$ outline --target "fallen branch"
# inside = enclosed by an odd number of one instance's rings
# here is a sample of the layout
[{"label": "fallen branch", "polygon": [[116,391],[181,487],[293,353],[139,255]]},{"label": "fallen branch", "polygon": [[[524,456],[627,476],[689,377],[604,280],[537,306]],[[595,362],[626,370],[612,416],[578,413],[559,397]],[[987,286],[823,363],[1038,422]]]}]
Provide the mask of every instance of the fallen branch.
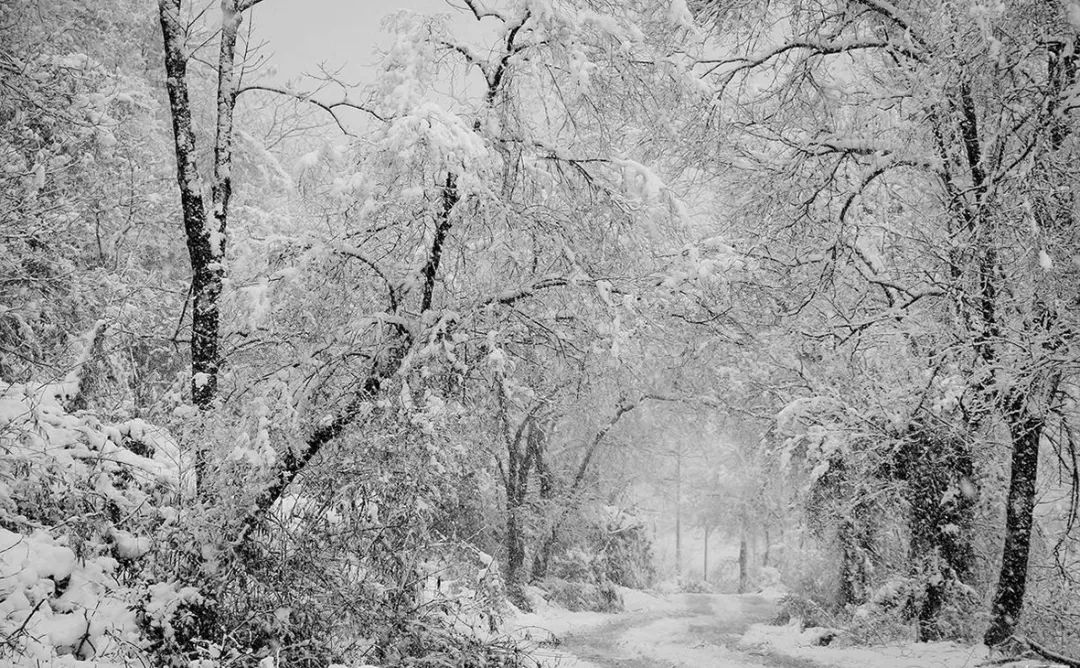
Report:
[{"label": "fallen branch", "polygon": [[1059,664],[1067,666],[1070,668],[1080,668],[1080,660],[1071,658],[1050,649],[1028,638],[1013,635],[1013,637],[1018,644],[1027,646],[1034,652],[1044,658]]}]

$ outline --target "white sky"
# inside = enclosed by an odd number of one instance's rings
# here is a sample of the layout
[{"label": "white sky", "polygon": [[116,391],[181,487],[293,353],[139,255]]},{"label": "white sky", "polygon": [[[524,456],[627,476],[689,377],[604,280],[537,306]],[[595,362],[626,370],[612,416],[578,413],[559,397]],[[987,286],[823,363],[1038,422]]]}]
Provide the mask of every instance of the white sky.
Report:
[{"label": "white sky", "polygon": [[342,76],[351,79],[365,79],[364,67],[373,64],[375,47],[388,41],[380,26],[387,14],[403,9],[424,13],[457,14],[456,10],[445,0],[398,0],[385,2],[377,0],[265,0],[254,8],[248,18],[252,23],[256,42],[266,42],[264,53],[270,56],[270,64],[276,67],[279,75],[271,78],[278,83],[305,73],[315,71],[321,62],[331,69],[343,67]]}]

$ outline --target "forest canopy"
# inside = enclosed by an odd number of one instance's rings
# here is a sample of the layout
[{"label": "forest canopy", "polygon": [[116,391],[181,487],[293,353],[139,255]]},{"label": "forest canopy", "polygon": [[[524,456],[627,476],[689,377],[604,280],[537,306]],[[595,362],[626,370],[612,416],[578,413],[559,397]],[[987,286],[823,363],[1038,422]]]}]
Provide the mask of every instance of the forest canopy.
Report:
[{"label": "forest canopy", "polygon": [[780,587],[779,615],[835,630],[847,641],[985,644],[1000,663],[1027,650],[1064,665],[1080,665],[1080,566],[1076,383],[1080,362],[1080,227],[1077,223],[1080,5],[1072,0],[450,0],[429,12],[387,11],[379,44],[354,47],[371,68],[358,84],[327,63],[288,81],[275,76],[258,21],[288,0],[5,0],[0,10],[0,659],[20,665],[330,666],[540,666],[544,661],[514,620],[548,604],[615,612],[627,590],[748,593]]}]

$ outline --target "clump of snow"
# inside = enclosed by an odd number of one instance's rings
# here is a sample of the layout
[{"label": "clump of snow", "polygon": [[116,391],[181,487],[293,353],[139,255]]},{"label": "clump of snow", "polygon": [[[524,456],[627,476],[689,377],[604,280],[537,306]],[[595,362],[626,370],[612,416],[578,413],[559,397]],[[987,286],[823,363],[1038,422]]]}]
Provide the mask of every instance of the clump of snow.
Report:
[{"label": "clump of snow", "polygon": [[676,25],[685,28],[694,28],[694,22],[693,16],[684,0],[672,0],[669,6],[668,13],[669,20]]},{"label": "clump of snow", "polygon": [[[0,480],[14,480],[13,484],[0,484],[0,621],[0,637],[5,638],[8,650],[27,661],[42,665],[73,665],[92,660],[99,666],[130,657],[133,649],[144,645],[134,612],[148,583],[119,577],[120,562],[130,566],[151,552],[153,544],[148,532],[168,515],[169,504],[179,492],[179,447],[166,431],[138,419],[111,425],[84,411],[70,412],[64,404],[79,391],[85,362],[83,358],[61,383],[0,385],[0,448],[6,455],[0,459]],[[91,524],[92,531],[75,533],[73,522],[51,523],[57,509],[47,507],[37,490],[49,488],[52,498],[84,508],[80,521]]]},{"label": "clump of snow", "polygon": [[151,538],[144,536],[138,536],[126,531],[114,528],[111,533],[114,541],[114,548],[117,558],[122,559],[132,560],[140,558],[149,552],[152,546]]},{"label": "clump of snow", "polygon": [[202,599],[198,591],[192,587],[182,587],[174,583],[157,583],[149,586],[149,595],[144,610],[151,625],[161,630],[165,638],[171,640],[175,637],[175,631],[172,626],[171,622],[180,605],[200,603]]},{"label": "clump of snow", "polygon": [[777,413],[775,417],[778,429],[783,433],[801,433],[809,422],[817,421],[837,413],[842,408],[837,401],[829,397],[817,396],[813,397],[803,397],[793,400]]},{"label": "clump of snow", "polygon": [[[116,561],[104,556],[77,560],[74,551],[41,530],[25,535],[0,528],[0,597],[0,634],[7,638],[10,646],[25,657],[44,660],[61,655],[71,655],[80,659],[90,659],[118,651],[124,643],[137,642],[138,634],[134,614],[125,602],[108,594],[115,586]],[[67,581],[64,592],[58,596],[58,583]]]},{"label": "clump of snow", "polygon": [[1045,271],[1049,271],[1053,268],[1054,264],[1053,260],[1049,254],[1044,250],[1040,250],[1038,255],[1038,259],[1040,267]]}]

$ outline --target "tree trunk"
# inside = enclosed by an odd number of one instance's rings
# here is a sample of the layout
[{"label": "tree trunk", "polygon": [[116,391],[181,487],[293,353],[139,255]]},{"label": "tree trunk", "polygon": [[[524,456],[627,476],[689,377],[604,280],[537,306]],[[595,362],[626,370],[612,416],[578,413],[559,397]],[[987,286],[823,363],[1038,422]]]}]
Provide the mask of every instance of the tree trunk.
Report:
[{"label": "tree trunk", "polygon": [[841,554],[841,559],[837,599],[837,606],[842,609],[851,606],[858,606],[866,601],[869,582],[869,574],[866,556],[872,545],[872,531],[865,527],[865,519],[858,517],[859,511],[855,509],[856,517],[843,521],[838,531]]},{"label": "tree trunk", "polygon": [[[562,495],[566,500],[566,504],[558,513],[550,525],[550,530],[534,558],[531,578],[535,581],[546,577],[550,560],[557,542],[559,529],[575,506],[580,489],[585,481],[589,466],[604,438],[623,416],[638,406],[639,402],[623,398],[610,420],[598,430],[588,446],[576,473],[569,486]],[[541,494],[554,495],[554,479],[549,469],[545,466],[543,471],[537,469],[541,479]]]},{"label": "tree trunk", "polygon": [[746,593],[748,586],[748,575],[747,571],[748,563],[748,549],[745,530],[740,533],[740,539],[738,561],[739,570],[738,593],[741,594]]},{"label": "tree trunk", "polygon": [[542,580],[547,577],[548,569],[551,556],[554,550],[557,538],[557,531],[553,528],[546,536],[539,549],[535,551],[531,577],[534,582]]},{"label": "tree trunk", "polygon": [[1013,448],[1010,479],[1006,508],[1005,539],[1000,573],[992,605],[990,622],[984,636],[984,643],[989,646],[1001,644],[1013,634],[1021,614],[1025,592],[1035,501],[1039,446],[1044,423],[1039,417],[1033,416],[1022,407],[1020,399],[1014,399],[1005,418],[1008,423]]},{"label": "tree trunk", "polygon": [[236,0],[222,0],[222,22],[218,66],[217,112],[214,161],[214,177],[212,191],[213,213],[216,225],[212,234],[213,248],[219,258],[224,258],[229,205],[232,192],[232,152],[234,117],[237,92],[237,83],[235,73],[235,50],[238,30],[242,21],[242,16]]},{"label": "tree trunk", "polygon": [[520,503],[512,502],[508,499],[508,510],[506,532],[507,566],[506,584],[511,601],[521,609],[528,611],[528,605],[524,595],[524,583],[525,544],[520,515],[521,507]]},{"label": "tree trunk", "polygon": [[974,557],[971,541],[974,506],[974,466],[970,448],[965,440],[919,426],[912,429],[909,437],[897,452],[895,463],[895,475],[905,482],[904,493],[908,506],[910,535],[909,554],[913,578],[922,585],[922,595],[917,606],[917,637],[920,643],[944,639],[946,632],[939,619],[952,587],[967,580]]},{"label": "tree trunk", "polygon": [[[549,502],[554,498],[555,490],[555,480],[554,473],[548,465],[546,457],[546,429],[537,421],[530,433],[530,444],[533,449],[534,465],[539,483],[539,497],[545,510],[548,510]],[[541,580],[546,577],[551,554],[554,548],[557,535],[554,526],[545,536],[539,548],[534,553],[531,575],[533,581]]]},{"label": "tree trunk", "polygon": [[[181,0],[159,0],[159,15],[163,37],[166,84],[172,120],[177,172],[186,241],[192,270],[192,287],[191,390],[193,403],[201,410],[210,408],[217,391],[219,307],[222,281],[222,267],[212,240],[196,158],[196,146],[186,74],[188,61],[185,29],[180,18]],[[195,465],[197,492],[201,497],[204,492],[206,465],[206,454],[201,447],[196,450]]]},{"label": "tree trunk", "polygon": [[707,524],[704,527],[703,556],[703,581],[707,583],[708,582],[709,564],[708,552],[709,548],[709,528]]},{"label": "tree trunk", "polygon": [[[528,481],[530,470],[533,464],[536,434],[532,427],[533,417],[540,404],[535,407],[521,422],[513,435],[510,435],[504,395],[500,386],[498,393],[500,405],[500,418],[503,422],[503,433],[507,451],[507,463],[505,475],[506,510],[507,514],[505,532],[507,559],[506,584],[510,601],[523,610],[530,611],[529,605],[524,595],[526,550],[522,514],[527,496]],[[522,448],[523,437],[526,448]]]},{"label": "tree trunk", "polygon": [[677,580],[681,578],[682,557],[681,534],[681,475],[682,459],[681,444],[676,451],[676,470],[675,493],[675,567]]},{"label": "tree trunk", "polygon": [[531,457],[521,455],[520,437],[508,442],[508,461],[506,487],[507,516],[506,525],[506,537],[507,563],[506,584],[510,600],[522,610],[529,611],[530,607],[524,595],[525,575],[525,559],[526,555],[524,531],[521,517],[527,493],[528,477]]}]

